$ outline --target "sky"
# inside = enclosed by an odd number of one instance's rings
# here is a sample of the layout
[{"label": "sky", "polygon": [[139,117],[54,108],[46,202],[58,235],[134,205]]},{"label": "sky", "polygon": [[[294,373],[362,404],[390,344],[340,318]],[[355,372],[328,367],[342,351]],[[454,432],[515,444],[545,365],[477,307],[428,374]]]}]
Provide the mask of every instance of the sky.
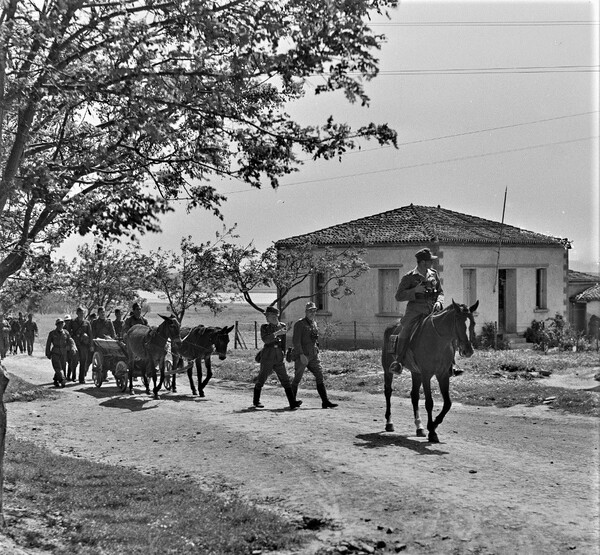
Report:
[{"label": "sky", "polygon": [[[187,215],[183,206],[161,219],[163,233],[141,237],[141,248],[148,251],[161,247],[177,251],[181,237],[190,235],[198,242],[214,241],[216,232],[236,224],[240,244],[254,243],[261,250],[278,240],[408,205],[434,206],[501,222],[506,188],[505,223],[539,233],[572,240],[570,268],[581,271],[600,272],[598,133],[599,129],[599,2],[569,1],[560,2],[400,1],[398,7],[389,11],[391,19],[373,18],[374,29],[388,38],[380,53],[380,75],[366,86],[371,100],[368,108],[348,104],[339,94],[314,96],[312,89],[321,78],[310,77],[307,97],[288,109],[302,123],[322,124],[329,115],[357,126],[370,122],[387,123],[398,132],[399,149],[365,142],[360,150],[336,161],[306,161],[298,172],[282,178],[280,189],[253,189],[238,181],[217,179],[211,183],[229,198],[222,207],[225,223],[202,209]],[[61,254],[75,255],[76,238],[65,244]]]}]

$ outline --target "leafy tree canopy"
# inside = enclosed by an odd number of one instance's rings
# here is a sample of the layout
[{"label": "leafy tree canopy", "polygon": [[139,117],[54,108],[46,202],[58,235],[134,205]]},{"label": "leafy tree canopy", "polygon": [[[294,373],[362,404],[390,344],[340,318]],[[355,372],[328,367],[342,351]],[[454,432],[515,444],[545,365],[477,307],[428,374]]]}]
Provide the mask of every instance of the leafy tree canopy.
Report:
[{"label": "leafy tree canopy", "polygon": [[384,38],[368,28],[369,14],[394,3],[381,0],[130,0],[98,2],[94,0],[4,0],[0,5],[0,286],[39,247],[54,247],[70,234],[91,232],[104,237],[159,230],[158,215],[169,210],[172,199],[186,200],[188,209],[199,207],[218,213],[224,198],[209,181],[215,176],[231,176],[258,188],[265,182],[275,187],[280,177],[297,169],[299,152],[329,159],[357,146],[358,138],[374,138],[381,144],[396,144],[396,134],[385,125],[370,124],[355,130],[330,118],[320,125],[302,125],[286,114],[286,104],[304,95],[306,77],[317,75],[324,77],[314,92],[342,91],[350,102],[369,103],[362,84],[377,74],[376,52]]}]

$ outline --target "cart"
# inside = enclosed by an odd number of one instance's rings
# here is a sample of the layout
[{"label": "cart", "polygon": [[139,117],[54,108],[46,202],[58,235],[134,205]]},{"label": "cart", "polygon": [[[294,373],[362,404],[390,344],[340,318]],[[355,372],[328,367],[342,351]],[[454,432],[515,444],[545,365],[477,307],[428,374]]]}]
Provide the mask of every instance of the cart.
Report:
[{"label": "cart", "polygon": [[[95,339],[93,342],[94,349],[92,361],[92,378],[95,385],[99,388],[107,379],[109,369],[113,375],[117,386],[122,392],[126,392],[128,385],[129,373],[127,349],[124,342],[114,339]],[[171,388],[172,361],[168,357],[165,361],[165,376],[163,385],[167,389]],[[138,364],[134,364],[132,377],[142,377],[142,372]]]}]

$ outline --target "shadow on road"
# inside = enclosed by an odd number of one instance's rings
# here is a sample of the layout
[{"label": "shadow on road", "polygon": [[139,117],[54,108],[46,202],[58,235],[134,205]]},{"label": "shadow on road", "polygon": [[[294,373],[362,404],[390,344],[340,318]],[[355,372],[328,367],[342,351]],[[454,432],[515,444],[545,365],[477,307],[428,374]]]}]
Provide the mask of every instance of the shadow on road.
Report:
[{"label": "shadow on road", "polygon": [[355,443],[356,447],[361,447],[369,449],[391,447],[401,447],[409,449],[423,455],[445,455],[449,454],[448,452],[431,448],[432,444],[426,441],[412,439],[405,436],[381,432],[367,434],[360,434],[355,437],[365,443]]},{"label": "shadow on road", "polygon": [[127,396],[129,397],[114,397],[100,403],[100,406],[110,408],[115,408],[123,410],[128,410],[132,412],[143,411],[158,408],[156,404],[152,406],[146,406],[147,402],[155,401],[151,398],[145,399]]}]

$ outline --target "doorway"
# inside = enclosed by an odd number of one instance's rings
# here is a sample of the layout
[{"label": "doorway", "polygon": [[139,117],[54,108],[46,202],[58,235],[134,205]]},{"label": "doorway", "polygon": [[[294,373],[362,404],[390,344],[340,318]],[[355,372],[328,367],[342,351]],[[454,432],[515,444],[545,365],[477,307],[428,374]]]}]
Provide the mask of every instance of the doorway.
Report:
[{"label": "doorway", "polygon": [[517,298],[516,275],[516,269],[500,269],[498,273],[498,332],[502,334],[517,332]]}]

